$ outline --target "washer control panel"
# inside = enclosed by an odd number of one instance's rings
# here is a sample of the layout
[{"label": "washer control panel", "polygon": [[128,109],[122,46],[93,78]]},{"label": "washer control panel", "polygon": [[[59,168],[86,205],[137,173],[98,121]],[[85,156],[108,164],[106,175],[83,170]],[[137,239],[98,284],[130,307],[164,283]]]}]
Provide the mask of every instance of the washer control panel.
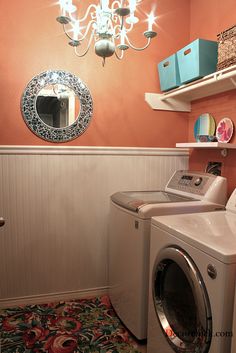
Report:
[{"label": "washer control panel", "polygon": [[170,188],[173,192],[176,190],[186,192],[192,194],[204,196],[208,190],[211,184],[215,181],[217,177],[214,175],[206,173],[184,171],[180,170],[176,171],[170,180],[167,185],[167,187],[170,191]]}]

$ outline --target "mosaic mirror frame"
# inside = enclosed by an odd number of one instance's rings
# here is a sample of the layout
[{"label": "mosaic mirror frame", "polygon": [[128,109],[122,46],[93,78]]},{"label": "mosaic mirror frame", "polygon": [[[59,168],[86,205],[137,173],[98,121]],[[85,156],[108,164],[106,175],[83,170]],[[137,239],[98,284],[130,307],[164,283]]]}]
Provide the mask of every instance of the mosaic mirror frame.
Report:
[{"label": "mosaic mirror frame", "polygon": [[[32,132],[39,137],[47,141],[56,142],[66,142],[74,139],[81,135],[87,129],[92,117],[93,109],[93,101],[89,89],[83,81],[72,73],[60,70],[49,70],[41,73],[34,77],[27,85],[22,96],[21,103],[21,110],[24,121]],[[38,113],[36,107],[37,96],[42,89],[49,85],[54,85],[57,84],[61,84],[67,86],[74,91],[75,95],[79,98],[80,104],[80,111],[76,120],[69,126],[58,128],[50,126],[43,122]]]}]

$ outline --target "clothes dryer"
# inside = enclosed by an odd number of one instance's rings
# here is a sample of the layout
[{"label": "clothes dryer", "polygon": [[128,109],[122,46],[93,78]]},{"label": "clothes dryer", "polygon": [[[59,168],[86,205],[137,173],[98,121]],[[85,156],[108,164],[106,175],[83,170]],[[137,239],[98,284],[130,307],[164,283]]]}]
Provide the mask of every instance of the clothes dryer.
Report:
[{"label": "clothes dryer", "polygon": [[148,286],[149,268],[150,224],[150,220],[152,216],[159,215],[174,214],[196,212],[211,211],[224,208],[226,200],[226,179],[221,177],[210,174],[180,170],[175,172],[167,184],[164,190],[160,191],[139,191],[117,192],[111,196],[111,204],[109,220],[109,295],[113,306],[117,314],[129,330],[139,339],[145,339],[147,335]]},{"label": "clothes dryer", "polygon": [[156,217],[152,218],[151,234],[149,304],[147,353],[230,353],[232,338],[232,327],[234,303],[236,271],[236,188],[228,202],[225,211],[210,212]]},{"label": "clothes dryer", "polygon": [[234,302],[234,306],[233,323],[232,335],[233,334],[231,345],[231,351],[229,352],[234,353],[236,352],[236,284],[235,286]]}]

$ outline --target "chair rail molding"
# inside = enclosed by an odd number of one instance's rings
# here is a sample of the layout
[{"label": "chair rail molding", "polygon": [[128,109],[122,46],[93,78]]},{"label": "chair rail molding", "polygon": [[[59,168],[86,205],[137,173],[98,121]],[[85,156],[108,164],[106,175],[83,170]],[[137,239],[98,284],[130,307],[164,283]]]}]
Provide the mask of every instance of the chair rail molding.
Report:
[{"label": "chair rail molding", "polygon": [[71,155],[75,154],[94,155],[189,155],[189,152],[187,148],[171,148],[149,147],[114,147],[92,146],[40,146],[6,145],[0,145],[0,154],[23,154],[44,154],[48,155],[59,154],[66,154]]}]

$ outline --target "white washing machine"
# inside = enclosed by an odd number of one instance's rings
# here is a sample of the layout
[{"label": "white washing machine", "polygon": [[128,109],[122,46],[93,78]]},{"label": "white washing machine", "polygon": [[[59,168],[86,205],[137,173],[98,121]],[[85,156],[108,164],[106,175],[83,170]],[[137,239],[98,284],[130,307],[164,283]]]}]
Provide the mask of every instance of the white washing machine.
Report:
[{"label": "white washing machine", "polygon": [[234,303],[236,268],[236,188],[228,202],[225,211],[221,211],[172,216],[153,217],[151,231],[150,270],[147,353],[230,353],[232,337],[232,326]]},{"label": "white washing machine", "polygon": [[117,314],[129,330],[139,339],[145,339],[147,335],[148,288],[149,264],[150,222],[151,217],[157,215],[210,211],[217,209],[222,209],[226,201],[226,179],[221,177],[209,174],[186,171],[176,171],[167,184],[164,191],[118,192],[111,196],[111,206],[109,220],[109,295],[113,306]]}]

